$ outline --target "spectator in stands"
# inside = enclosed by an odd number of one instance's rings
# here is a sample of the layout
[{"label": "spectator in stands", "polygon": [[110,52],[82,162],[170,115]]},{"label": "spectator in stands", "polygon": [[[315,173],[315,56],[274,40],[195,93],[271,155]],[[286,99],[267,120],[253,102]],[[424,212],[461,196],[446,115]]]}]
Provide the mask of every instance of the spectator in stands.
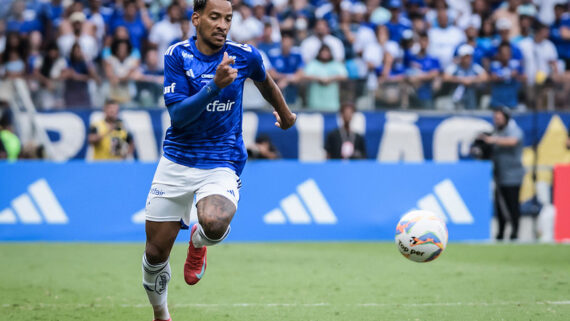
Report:
[{"label": "spectator in stands", "polygon": [[71,108],[81,107],[86,108],[91,107],[91,101],[88,86],[88,81],[93,80],[99,83],[100,79],[93,64],[86,60],[79,44],[75,43],[72,47],[70,57],[67,62],[67,68],[63,70],[62,78],[65,79],[64,83],[65,87],[64,98],[66,107]]},{"label": "spectator in stands", "polygon": [[512,56],[512,59],[522,60],[522,54],[518,46],[511,41],[510,35],[510,31],[512,27],[510,20],[502,18],[496,21],[496,29],[499,35],[499,38],[494,39],[492,47],[488,53],[486,58],[490,61],[497,59],[498,49],[501,43],[506,43],[510,44]]},{"label": "spectator in stands", "polygon": [[38,63],[42,60],[42,34],[38,31],[34,31],[29,34],[28,39],[28,43],[29,53],[27,58],[26,67],[26,77],[28,81],[28,87],[33,99],[37,96],[40,89],[40,84],[34,73],[37,68]]},{"label": "spectator in stands", "polygon": [[473,21],[469,22],[466,27],[465,32],[466,41],[457,46],[454,51],[454,57],[457,58],[458,50],[462,45],[467,44],[474,48],[473,59],[474,62],[482,66],[483,59],[486,54],[485,48],[478,43],[477,39],[478,35],[478,31],[480,27],[474,19]]},{"label": "spectator in stands", "polygon": [[15,135],[12,127],[12,123],[10,110],[3,101],[0,104],[0,160],[4,160],[13,161],[17,160],[20,153],[21,148],[21,144],[19,138]]},{"label": "spectator in stands", "polygon": [[303,73],[304,63],[299,48],[294,46],[294,34],[291,32],[283,32],[281,39],[281,48],[270,49],[268,57],[274,69],[272,76],[282,91],[285,99],[288,104],[294,105],[297,99],[299,82],[303,79]]},{"label": "spectator in stands", "polygon": [[131,94],[129,86],[131,80],[134,80],[134,76],[139,66],[139,60],[131,55],[132,47],[128,40],[115,40],[111,47],[111,56],[105,59],[103,63],[105,74],[110,84],[109,97],[119,103],[129,103],[131,100]]},{"label": "spectator in stands", "polygon": [[401,0],[388,0],[387,6],[390,11],[391,17],[389,21],[385,25],[388,29],[391,40],[399,44],[402,35],[405,30],[411,29],[411,24],[409,20],[401,16],[401,10],[402,4]]},{"label": "spectator in stands", "polygon": [[324,43],[319,50],[316,59],[308,63],[305,69],[305,79],[311,82],[309,89],[308,107],[311,109],[333,111],[338,110],[340,104],[339,89],[340,85],[339,82],[347,78],[347,72],[345,66],[341,63],[334,60],[331,49]]},{"label": "spectator in stands", "polygon": [[147,36],[148,30],[152,29],[153,22],[149,16],[148,11],[143,0],[117,0],[115,3],[115,9],[112,16],[110,17],[109,26],[110,32],[114,33],[116,28],[123,26],[127,29],[132,47],[141,50],[143,43]]},{"label": "spectator in stands", "polygon": [[93,160],[120,160],[132,157],[134,150],[134,142],[131,133],[126,130],[124,125],[119,116],[119,106],[118,102],[111,100],[107,100],[103,108],[104,118],[91,124],[89,131],[88,140],[89,144],[93,146]]},{"label": "spectator in stands", "polygon": [[259,38],[262,34],[263,28],[263,22],[259,20],[253,15],[252,8],[246,4],[242,3],[234,9],[231,27],[230,32],[231,38],[235,41],[243,43]]},{"label": "spectator in stands", "polygon": [[39,108],[47,110],[55,108],[62,108],[64,104],[62,98],[63,89],[61,81],[63,72],[67,67],[67,63],[65,59],[60,53],[58,46],[55,42],[49,42],[46,47],[45,54],[34,65],[34,79],[38,80],[40,87],[39,93],[37,95],[34,100],[36,104]]},{"label": "spectator in stands", "polygon": [[[358,60],[362,55],[364,48],[370,43],[376,42],[376,37],[375,30],[372,25],[367,22],[365,14],[366,14],[366,7],[361,3],[355,3],[348,9],[341,12],[340,32],[334,35],[343,41],[345,52],[345,60],[347,61],[354,59]],[[361,61],[354,61],[358,65],[352,68],[360,67]],[[359,74],[359,78],[363,78],[366,74]]]},{"label": "spectator in stands", "polygon": [[[108,43],[103,49],[100,57],[104,60],[111,56],[111,44],[117,41],[122,40],[130,42],[130,38],[128,28],[121,26],[116,28],[112,36],[107,38],[106,41]],[[137,59],[141,59],[141,55],[138,49],[133,47],[131,51],[130,57]]]},{"label": "spectator in stands", "polygon": [[520,5],[517,10],[519,14],[520,19],[519,17],[520,34],[512,38],[511,42],[517,45],[523,40],[528,38],[532,38],[533,26],[536,20],[535,19],[536,14],[537,14],[535,6],[530,6]]},{"label": "spectator in stands", "polygon": [[[43,31],[43,27],[39,19],[37,19],[35,10],[27,11],[26,8],[26,1],[21,0],[17,0],[12,3],[11,10],[6,20],[7,31],[13,31],[19,33],[26,34],[32,31]],[[3,6],[8,3],[3,2]]]},{"label": "spectator in stands", "polygon": [[7,33],[6,42],[6,47],[1,57],[0,74],[3,78],[11,79],[14,78],[20,78],[24,77],[26,70],[26,63],[28,51],[27,41],[24,40],[17,31],[11,31]]},{"label": "spectator in stands", "polygon": [[535,33],[533,38],[529,38],[522,40],[519,44],[521,50],[523,54],[524,62],[524,72],[527,82],[527,86],[526,91],[528,99],[531,108],[544,109],[546,106],[546,90],[545,86],[554,80],[558,80],[558,55],[554,44],[548,39],[549,27],[545,25],[538,23]]},{"label": "spectator in stands", "polygon": [[136,82],[137,94],[136,100],[141,107],[156,107],[159,99],[163,93],[164,70],[159,66],[158,61],[160,60],[158,52],[156,49],[149,49],[145,55],[144,64],[134,73],[133,78]]},{"label": "spectator in stands", "polygon": [[470,26],[475,26],[478,31],[482,25],[484,20],[488,18],[490,14],[489,10],[489,6],[486,0],[471,0],[471,13],[462,15],[458,18],[457,25],[459,28],[466,29]]},{"label": "spectator in stands", "polygon": [[499,47],[499,49],[496,60],[491,63],[490,75],[491,85],[491,106],[505,106],[511,108],[516,108],[518,105],[518,95],[521,82],[524,82],[525,77],[522,66],[521,61],[512,58],[511,49],[511,45],[504,41]]},{"label": "spectator in stands", "polygon": [[413,42],[413,34],[411,30],[407,29],[402,36],[401,45],[394,51],[389,53],[385,59],[385,63],[375,69],[376,75],[378,79],[379,83],[375,96],[378,107],[390,107],[405,108],[409,107],[409,94],[408,96],[409,87],[406,83],[406,70],[405,66],[407,61],[409,61],[410,51],[410,47]]},{"label": "spectator in stands", "polygon": [[443,11],[447,17],[446,23],[449,25],[455,25],[455,20],[458,16],[458,12],[454,8],[450,8],[447,0],[433,0],[430,6],[425,15],[425,19],[428,24],[433,28],[439,27],[439,20],[438,16],[443,13],[440,13]]},{"label": "spectator in stands", "polygon": [[97,42],[98,48],[103,48],[103,44],[104,38],[106,31],[106,25],[105,18],[101,12],[101,0],[89,0],[89,8],[84,11],[86,11],[87,21],[89,21],[95,29],[94,34]]},{"label": "spectator in stands", "polygon": [[427,51],[429,46],[429,39],[427,33],[422,33],[419,37],[419,42],[420,48],[419,52],[411,57],[409,65],[406,71],[407,77],[408,80],[415,90],[416,95],[412,97],[412,101],[411,106],[418,107],[425,109],[433,109],[433,82],[439,75],[441,69],[438,60],[434,57],[430,56]]},{"label": "spectator in stands", "polygon": [[320,51],[323,45],[327,46],[331,52],[334,60],[338,62],[344,61],[345,54],[344,50],[344,46],[341,40],[330,34],[329,26],[326,20],[322,19],[318,19],[315,25],[313,35],[302,41],[300,48],[305,63],[308,63],[314,60],[317,55]]},{"label": "spectator in stands", "polygon": [[477,46],[481,48],[485,54],[481,64],[483,67],[484,63],[484,59],[489,56],[490,56],[489,52],[493,49],[493,43],[495,35],[495,25],[491,19],[484,19],[481,26],[478,36],[476,40]]},{"label": "spectator in stands", "polygon": [[465,33],[460,29],[448,23],[448,17],[446,9],[439,9],[437,12],[437,20],[438,26],[430,28],[428,33],[430,41],[430,46],[429,53],[438,59],[442,68],[446,68],[453,63],[453,54],[456,47],[461,43],[465,41]]},{"label": "spectator in stands", "polygon": [[[394,58],[402,55],[402,51],[397,42],[389,40],[389,32],[387,26],[381,25],[376,28],[376,42],[372,42],[365,47],[363,53],[363,59],[367,66],[370,73],[369,74],[368,84],[369,89],[376,90],[378,86],[377,77],[388,78],[390,75]],[[379,74],[378,71],[382,71]]]},{"label": "spectator in stands", "polygon": [[492,135],[482,135],[479,137],[492,146],[492,158],[494,166],[495,186],[495,213],[499,222],[497,240],[503,240],[507,221],[510,221],[512,228],[510,238],[512,240],[516,240],[518,236],[518,232],[520,213],[519,193],[525,171],[522,164],[523,136],[523,132],[513,119],[512,120],[509,108],[498,108],[493,113],[494,130]]},{"label": "spectator in stands", "polygon": [[264,134],[261,134],[257,136],[254,144],[247,147],[248,159],[277,159],[282,158],[279,151],[272,142],[269,136]]},{"label": "spectator in stands", "polygon": [[58,37],[57,41],[60,51],[66,58],[70,57],[72,48],[75,43],[79,44],[86,60],[91,63],[98,55],[99,51],[95,37],[86,31],[83,24],[86,20],[86,15],[82,12],[74,12],[69,17],[69,21],[71,25],[71,29],[69,32],[61,31],[65,33]]},{"label": "spectator in stands", "polygon": [[[180,25],[182,14],[181,8],[175,3],[173,3],[168,6],[167,15],[160,21],[152,26],[148,39],[151,45],[158,50],[159,57],[163,57],[165,52],[174,40],[182,36],[182,31]],[[159,59],[158,63],[160,68],[164,68],[164,59]]]},{"label": "spectator in stands", "polygon": [[6,25],[4,20],[0,19],[0,53],[3,53],[5,49],[6,45]]},{"label": "spectator in stands", "polygon": [[[278,11],[277,16],[282,26],[288,26],[293,27],[296,29],[300,29],[301,25],[304,24],[304,28],[306,29],[308,25],[313,25],[315,18],[315,9],[313,5],[307,0],[288,0],[285,5]],[[287,29],[292,29],[290,28],[284,28]]]},{"label": "spectator in stands", "polygon": [[276,49],[279,50],[281,43],[277,42],[273,40],[273,27],[271,22],[268,21],[264,23],[263,31],[261,36],[257,42],[257,48],[262,51],[269,56],[272,49]]},{"label": "spectator in stands", "polygon": [[550,28],[550,39],[556,47],[560,59],[564,61],[566,73],[570,71],[570,13],[568,13],[568,4],[557,3],[554,8],[554,22]]},{"label": "spectator in stands", "polygon": [[40,13],[38,18],[42,23],[44,27],[43,35],[45,40],[49,42],[55,41],[58,33],[59,28],[63,19],[64,8],[63,5],[63,0],[51,0],[43,5]]},{"label": "spectator in stands", "polygon": [[341,126],[327,134],[325,144],[325,148],[327,155],[327,159],[366,159],[366,148],[364,138],[363,136],[353,131],[350,125],[356,109],[354,104],[350,102],[344,102],[340,108],[340,117],[342,122]]},{"label": "spectator in stands", "polygon": [[495,21],[504,20],[508,21],[510,24],[508,35],[508,40],[520,35],[519,16],[517,9],[521,2],[521,0],[508,0],[506,6],[501,7],[494,12],[492,17]]},{"label": "spectator in stands", "polygon": [[473,62],[473,58],[474,48],[466,44],[458,49],[459,62],[451,65],[444,70],[443,81],[457,85],[454,90],[452,98],[456,108],[459,109],[477,109],[477,103],[476,86],[486,81],[487,79],[487,74],[481,66]]}]

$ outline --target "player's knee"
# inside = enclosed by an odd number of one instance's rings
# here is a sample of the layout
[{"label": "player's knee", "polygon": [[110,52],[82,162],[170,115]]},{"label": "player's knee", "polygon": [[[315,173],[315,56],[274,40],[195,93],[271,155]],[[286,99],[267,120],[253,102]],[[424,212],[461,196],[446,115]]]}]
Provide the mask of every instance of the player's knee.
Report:
[{"label": "player's knee", "polygon": [[222,238],[226,234],[230,221],[222,219],[212,219],[202,222],[202,227],[206,236],[210,239],[215,240]]},{"label": "player's knee", "polygon": [[151,243],[146,243],[145,253],[147,260],[150,264],[157,264],[165,262],[168,258],[169,254],[167,250],[168,249],[161,248],[159,245]]}]

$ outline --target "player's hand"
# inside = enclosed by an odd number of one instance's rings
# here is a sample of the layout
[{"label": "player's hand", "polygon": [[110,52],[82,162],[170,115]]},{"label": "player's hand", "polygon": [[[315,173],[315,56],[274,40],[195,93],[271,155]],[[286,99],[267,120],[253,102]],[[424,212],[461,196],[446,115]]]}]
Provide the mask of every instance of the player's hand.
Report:
[{"label": "player's hand", "polygon": [[217,66],[216,72],[214,78],[214,82],[218,88],[223,88],[231,84],[237,77],[238,73],[237,69],[232,68],[231,65],[235,63],[235,59],[229,57],[226,51],[224,54],[222,61],[218,67]]},{"label": "player's hand", "polygon": [[295,124],[296,120],[296,114],[294,113],[289,112],[287,116],[282,118],[277,112],[278,111],[273,111],[273,113],[276,119],[275,126],[276,126],[284,130],[285,130],[291,127]]}]

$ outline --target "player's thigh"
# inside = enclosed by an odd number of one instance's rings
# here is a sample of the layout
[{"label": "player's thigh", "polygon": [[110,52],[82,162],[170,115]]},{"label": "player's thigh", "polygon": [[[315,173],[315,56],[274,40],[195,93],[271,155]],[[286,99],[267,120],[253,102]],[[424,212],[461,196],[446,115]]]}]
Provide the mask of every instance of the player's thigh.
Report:
[{"label": "player's thigh", "polygon": [[191,175],[189,168],[172,162],[163,157],[159,163],[147,199],[145,209],[145,217],[147,221],[158,222],[183,222],[187,224],[189,220],[190,209],[194,196],[195,187],[189,179]]},{"label": "player's thigh", "polygon": [[202,187],[201,185],[196,192],[197,212],[200,224],[219,221],[229,224],[237,209],[239,198],[239,192],[240,182],[239,178],[232,170],[225,168],[210,169]]}]

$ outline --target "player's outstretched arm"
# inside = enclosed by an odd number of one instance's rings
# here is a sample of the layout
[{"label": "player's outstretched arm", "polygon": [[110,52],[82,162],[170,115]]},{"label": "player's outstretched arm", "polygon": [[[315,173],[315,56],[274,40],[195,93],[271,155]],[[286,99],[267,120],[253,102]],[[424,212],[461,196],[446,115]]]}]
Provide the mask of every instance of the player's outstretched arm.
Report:
[{"label": "player's outstretched arm", "polygon": [[285,130],[293,126],[296,120],[296,114],[291,112],[287,105],[281,92],[279,88],[270,75],[267,72],[264,82],[254,82],[256,86],[261,93],[264,98],[273,106],[276,119],[275,125],[280,128]]}]

